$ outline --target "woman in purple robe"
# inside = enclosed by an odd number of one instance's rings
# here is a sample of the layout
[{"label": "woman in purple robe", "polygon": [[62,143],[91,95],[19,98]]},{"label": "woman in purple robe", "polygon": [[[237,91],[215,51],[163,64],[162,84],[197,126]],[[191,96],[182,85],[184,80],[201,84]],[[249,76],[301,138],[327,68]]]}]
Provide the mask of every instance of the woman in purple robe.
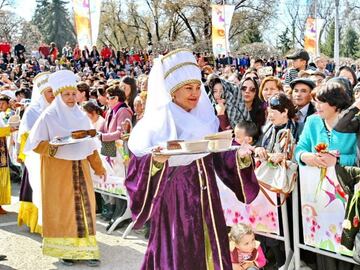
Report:
[{"label": "woman in purple robe", "polygon": [[234,192],[239,200],[246,203],[252,202],[260,191],[253,169],[251,158],[236,150],[219,153],[176,156],[165,156],[153,152],[153,148],[164,147],[169,140],[198,140],[209,134],[217,132],[219,123],[201,82],[201,72],[191,51],[180,49],[169,53],[156,59],[150,74],[147,103],[144,116],[134,128],[129,140],[129,147],[134,155],[131,160],[125,185],[131,200],[131,208],[135,228],[139,228],[149,219],[151,224],[149,242],[142,268],[147,270],[154,269],[199,269],[228,270],[232,269],[226,225],[215,177],[215,173]]}]

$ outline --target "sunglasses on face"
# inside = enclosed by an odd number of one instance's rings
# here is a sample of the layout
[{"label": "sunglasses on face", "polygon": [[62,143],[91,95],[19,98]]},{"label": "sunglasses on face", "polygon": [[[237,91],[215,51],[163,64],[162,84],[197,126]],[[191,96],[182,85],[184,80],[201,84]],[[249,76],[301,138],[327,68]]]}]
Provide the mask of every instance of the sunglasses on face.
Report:
[{"label": "sunglasses on face", "polygon": [[241,91],[245,92],[245,91],[249,90],[250,92],[254,92],[257,90],[253,87],[242,86],[241,89]]},{"label": "sunglasses on face", "polygon": [[106,99],[109,100],[114,100],[116,96],[107,96]]}]

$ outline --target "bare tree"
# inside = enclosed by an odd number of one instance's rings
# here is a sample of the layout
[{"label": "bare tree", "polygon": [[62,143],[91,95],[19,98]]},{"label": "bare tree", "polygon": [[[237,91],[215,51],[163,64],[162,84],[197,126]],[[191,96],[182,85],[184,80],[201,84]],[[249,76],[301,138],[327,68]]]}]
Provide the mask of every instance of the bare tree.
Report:
[{"label": "bare tree", "polygon": [[304,37],[306,22],[307,18],[310,17],[322,19],[324,23],[319,35],[320,41],[329,23],[333,20],[334,10],[334,1],[322,0],[318,0],[316,1],[312,1],[311,5],[305,5],[300,1],[286,1],[286,10],[287,14],[290,19],[288,23],[290,26],[291,35],[294,48],[296,44],[303,46],[304,44]]},{"label": "bare tree", "polygon": [[14,1],[12,0],[0,0],[0,9],[1,11],[4,7],[13,5]]},{"label": "bare tree", "polygon": [[8,11],[0,11],[0,37],[2,37],[5,41],[10,42],[10,43],[15,41],[20,37],[21,33],[21,26],[23,22],[24,21],[13,13]]},{"label": "bare tree", "polygon": [[297,44],[304,46],[304,32],[305,28],[306,20],[309,15],[309,10],[304,11],[302,8],[302,4],[298,1],[287,1],[286,6],[286,10],[288,15],[290,19],[290,29],[292,41],[292,46],[293,48]]},{"label": "bare tree", "polygon": [[321,40],[325,30],[333,19],[334,18],[333,14],[335,9],[334,2],[335,1],[319,0],[317,2],[316,13],[316,17],[319,18],[323,19],[324,24],[319,34],[319,40]]},{"label": "bare tree", "polygon": [[36,26],[30,22],[23,21],[21,26],[21,30],[20,34],[19,39],[23,45],[27,48],[28,51],[35,50],[37,50],[40,45],[41,41],[43,40],[43,36],[42,35]]},{"label": "bare tree", "polygon": [[[146,0],[146,3],[150,11],[154,22],[155,30],[156,37],[158,42],[161,40],[160,33],[160,16],[161,4],[161,0]],[[150,32],[149,30],[148,32]]]},{"label": "bare tree", "polygon": [[[146,46],[148,40],[147,37],[154,36],[154,45],[158,47],[162,47],[167,44],[180,44],[180,46],[190,46],[204,50],[211,50],[211,1],[207,0],[182,0],[181,2],[176,0],[143,0],[144,5],[140,7],[139,1],[131,0],[123,1],[109,0],[105,0],[103,7],[99,40],[102,42],[114,43],[115,47],[136,45],[142,48]],[[236,5],[236,10],[232,22],[232,26],[230,32],[230,41],[235,45],[246,30],[250,31],[254,25],[259,28],[264,27],[271,17],[275,16],[274,13],[275,0],[237,0],[230,3]]]},{"label": "bare tree", "polygon": [[186,30],[186,26],[185,28],[184,23],[181,19],[177,13],[173,13],[169,19],[168,35],[168,39],[171,41],[176,41],[179,36],[182,33]]},{"label": "bare tree", "polygon": [[99,34],[99,40],[101,44],[111,44],[113,47],[118,48],[124,46],[131,46],[131,42],[129,39],[128,30],[125,23],[122,6],[121,7],[121,2],[112,0],[108,0],[103,2],[103,7],[101,17],[100,29]]},{"label": "bare tree", "polygon": [[230,29],[230,34],[229,38],[232,50],[235,51],[241,47],[245,45],[243,38],[249,33],[253,33],[260,30],[260,31],[267,27],[269,23],[272,19],[276,17],[275,2],[274,0],[264,1],[260,1],[236,0],[229,3],[235,5],[235,13],[234,13]]},{"label": "bare tree", "polygon": [[186,0],[181,2],[181,3],[178,1],[166,0],[163,6],[166,9],[177,16],[181,19],[183,23],[191,37],[192,42],[194,45],[197,41],[196,32],[195,34],[194,26],[191,22],[191,13],[192,13],[190,9],[189,2],[194,2]]}]

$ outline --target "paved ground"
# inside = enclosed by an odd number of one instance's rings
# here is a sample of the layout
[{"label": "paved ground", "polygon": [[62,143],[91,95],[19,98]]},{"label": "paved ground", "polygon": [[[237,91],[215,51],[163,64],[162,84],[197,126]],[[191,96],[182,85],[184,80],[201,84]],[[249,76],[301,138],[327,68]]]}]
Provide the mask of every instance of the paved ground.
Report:
[{"label": "paved ground", "polygon": [[[13,189],[12,206],[3,207],[10,212],[6,215],[0,215],[0,254],[4,254],[8,256],[8,260],[0,263],[0,270],[39,270],[62,269],[74,270],[91,269],[85,265],[79,264],[73,267],[67,267],[60,264],[57,259],[49,257],[43,256],[41,252],[41,238],[39,235],[29,234],[27,226],[18,227],[16,222],[19,205],[18,198],[19,184],[13,184]],[[99,218],[97,218],[97,238],[101,253],[101,267],[94,269],[111,270],[133,270],[140,269],[141,264],[146,248],[147,243],[142,234],[136,232],[132,232],[127,239],[122,239],[122,230],[113,232],[111,235],[106,234],[105,229],[106,224]]]}]

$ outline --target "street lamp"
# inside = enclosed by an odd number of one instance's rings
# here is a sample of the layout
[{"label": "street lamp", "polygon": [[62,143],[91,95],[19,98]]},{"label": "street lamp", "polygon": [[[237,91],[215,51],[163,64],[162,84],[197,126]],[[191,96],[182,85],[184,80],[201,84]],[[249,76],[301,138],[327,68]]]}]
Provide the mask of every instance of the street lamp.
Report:
[{"label": "street lamp", "polygon": [[335,0],[335,33],[334,50],[334,54],[335,66],[337,70],[339,67],[339,0]]}]

